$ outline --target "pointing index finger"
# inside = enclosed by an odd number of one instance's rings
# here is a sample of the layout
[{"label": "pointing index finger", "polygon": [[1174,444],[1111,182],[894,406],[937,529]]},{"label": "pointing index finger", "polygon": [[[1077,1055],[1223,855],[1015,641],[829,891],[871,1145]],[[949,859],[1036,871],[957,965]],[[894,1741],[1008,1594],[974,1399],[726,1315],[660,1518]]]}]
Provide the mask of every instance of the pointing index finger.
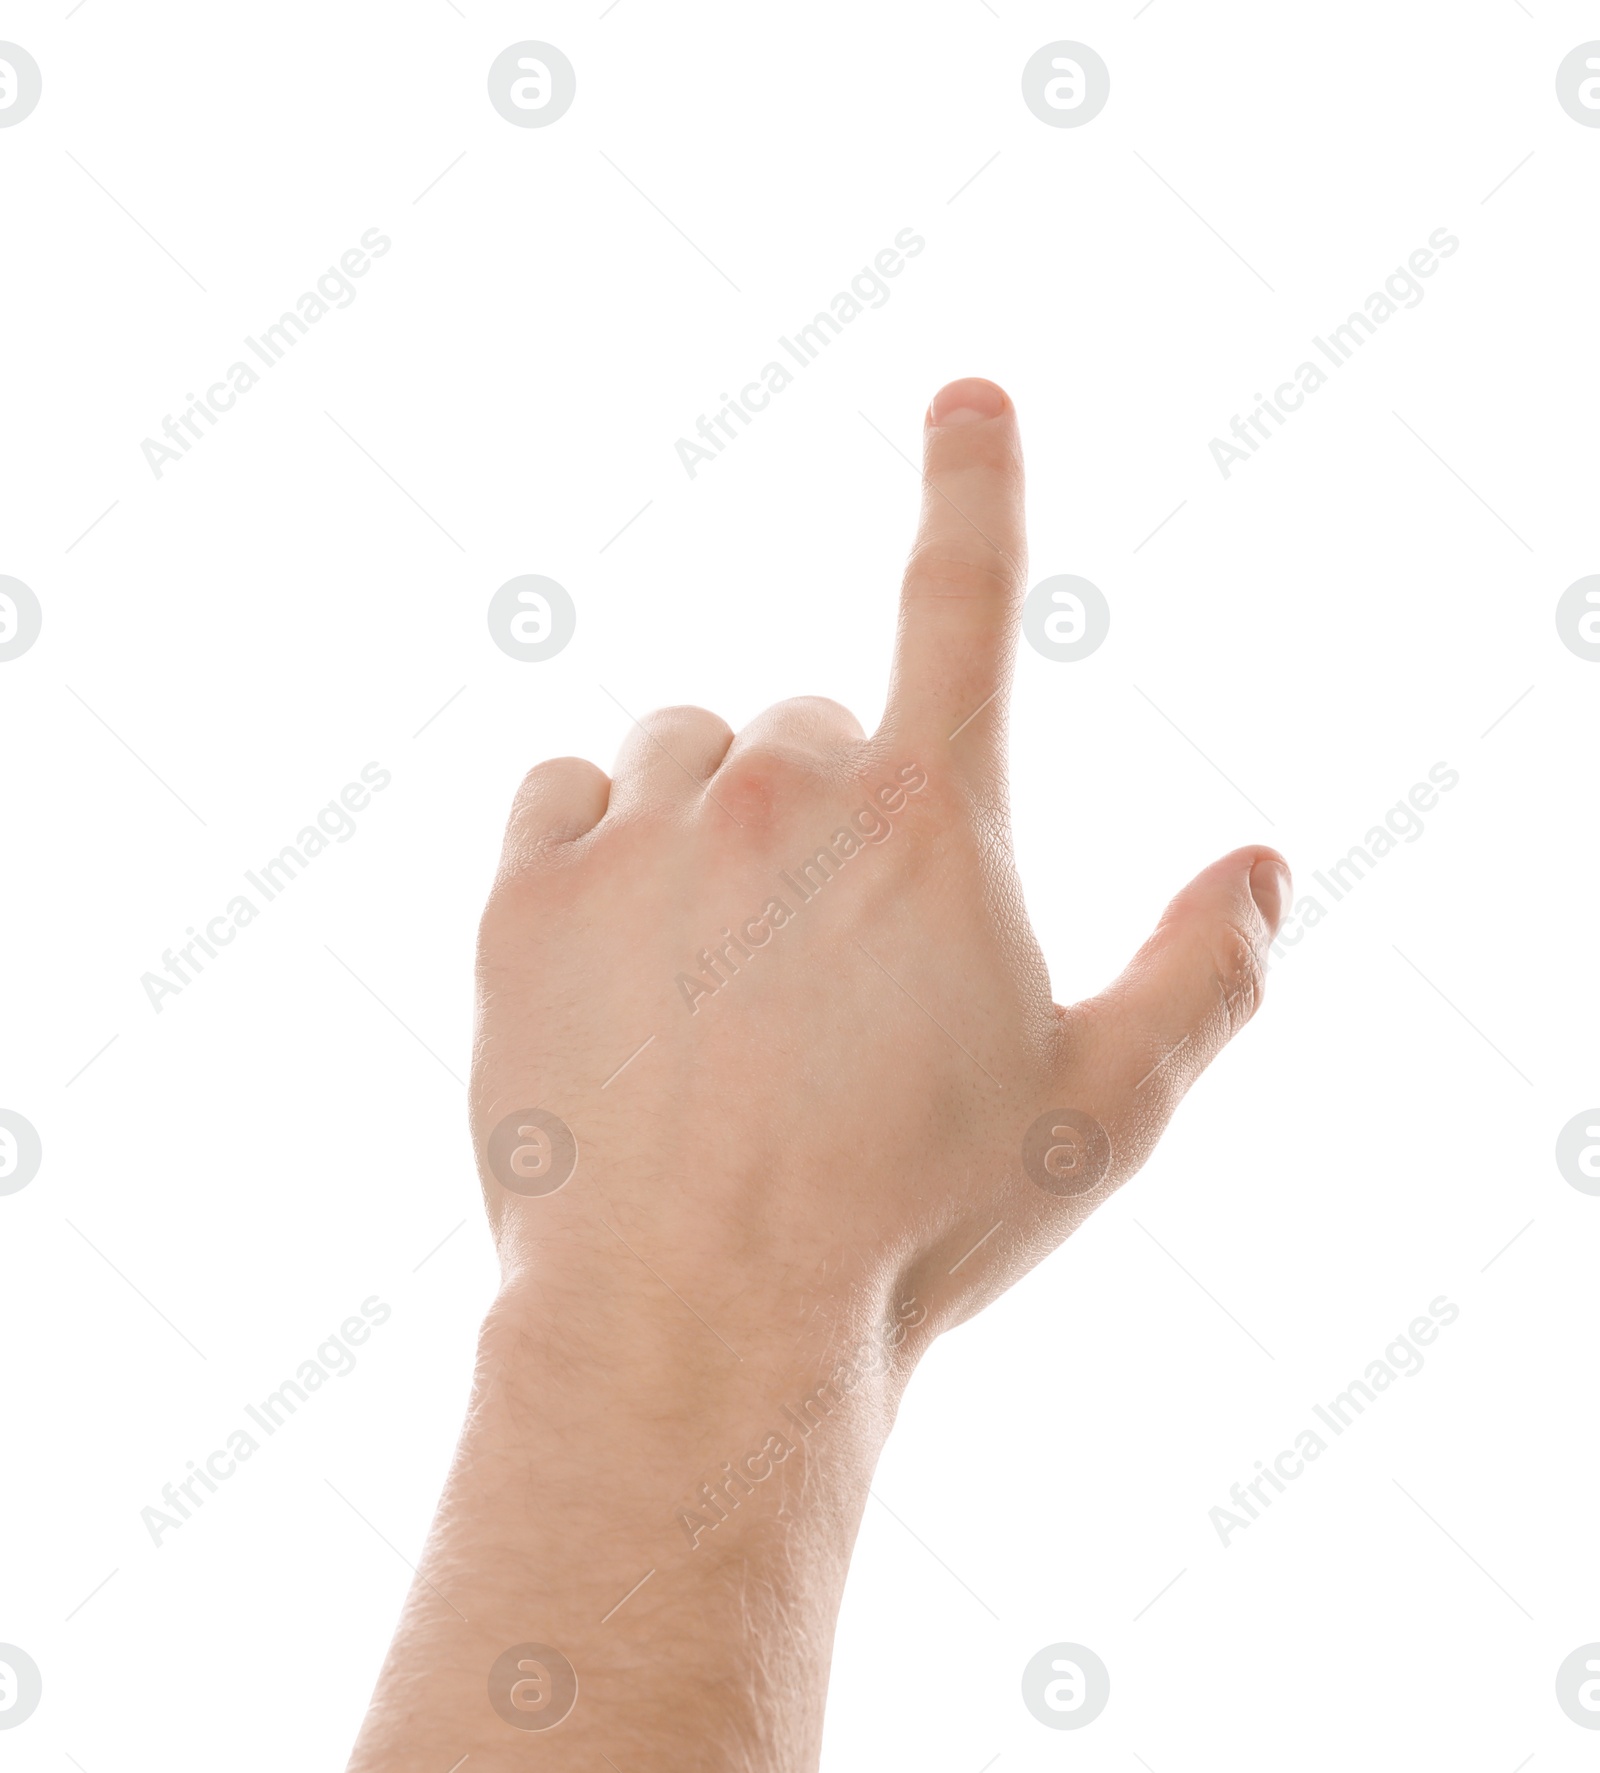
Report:
[{"label": "pointing index finger", "polygon": [[928,409],[924,435],[923,497],[919,527],[903,580],[895,658],[885,727],[929,741],[962,737],[964,747],[992,761],[1003,736],[1004,691],[1009,684],[1026,562],[1021,448],[1014,408],[1002,388],[981,378],[966,378],[943,387]]}]

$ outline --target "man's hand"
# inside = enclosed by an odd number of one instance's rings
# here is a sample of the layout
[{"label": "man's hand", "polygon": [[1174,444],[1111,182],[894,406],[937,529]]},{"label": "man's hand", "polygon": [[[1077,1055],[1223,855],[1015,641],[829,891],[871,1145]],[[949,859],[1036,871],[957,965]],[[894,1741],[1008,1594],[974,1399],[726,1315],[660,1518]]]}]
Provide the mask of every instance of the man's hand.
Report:
[{"label": "man's hand", "polygon": [[[943,390],[929,415],[923,519],[904,583],[892,692],[882,727],[869,738],[846,709],[818,697],[780,703],[735,735],[717,715],[688,706],[653,713],[626,737],[611,779],[578,758],[539,764],[522,783],[482,930],[473,1127],[507,1277],[547,1281],[558,1244],[564,1285],[578,1243],[609,1271],[621,1252],[601,1220],[638,1246],[732,1342],[791,1338],[799,1320],[859,1297],[878,1309],[914,1293],[930,1333],[971,1313],[1039,1259],[1142,1162],[1186,1088],[1258,1005],[1264,952],[1288,892],[1286,867],[1272,850],[1242,849],[1212,866],[1182,893],[1122,978],[1098,999],[1055,1007],[1011,858],[1005,784],[1005,711],[1025,569],[1022,460],[1012,405],[994,384],[970,379]],[[528,1200],[507,1189],[483,1159],[497,1122],[532,1105],[561,1117],[577,1139],[578,1170],[559,1194]],[[1059,1139],[1029,1130],[1051,1109],[1085,1117]],[[972,1242],[992,1231],[981,1252],[950,1273]]]},{"label": "man's hand", "polygon": [[[512,1765],[535,1733],[540,1766],[604,1764],[798,1769],[815,1765],[834,1613],[871,1470],[918,1352],[1013,1283],[1141,1165],[1187,1087],[1258,1007],[1265,951],[1290,895],[1286,864],[1263,847],[1234,851],[1185,887],[1121,977],[1095,999],[1057,1007],[1011,859],[1004,721],[1025,568],[1022,461],[1013,407],[993,383],[967,379],[944,388],[928,413],[922,525],[905,575],[891,694],[877,733],[820,697],[780,703],[736,735],[713,713],[676,707],[649,716],[626,737],[611,777],[575,758],[537,765],[519,789],[481,931],[471,1122],[505,1285],[485,1327],[478,1396],[430,1550],[353,1765],[366,1770]],[[563,1661],[495,1675],[509,1699],[493,1702],[491,1665],[521,1643],[557,1650]]]}]

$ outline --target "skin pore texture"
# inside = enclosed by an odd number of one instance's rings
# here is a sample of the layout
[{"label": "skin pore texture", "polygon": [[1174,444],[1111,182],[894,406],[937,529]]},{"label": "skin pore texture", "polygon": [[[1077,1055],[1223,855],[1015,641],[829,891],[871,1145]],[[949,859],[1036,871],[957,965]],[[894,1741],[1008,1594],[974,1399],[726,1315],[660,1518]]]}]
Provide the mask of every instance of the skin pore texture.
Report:
[{"label": "skin pore texture", "polygon": [[[350,1764],[352,1773],[484,1773],[499,1769],[801,1773],[817,1765],[835,1619],[870,1480],[912,1370],[934,1336],[972,1316],[1050,1252],[1145,1159],[1186,1089],[1259,1005],[1267,947],[1290,897],[1287,864],[1270,848],[1235,850],[1184,887],[1121,976],[1095,999],[1057,1007],[1011,857],[1004,718],[1026,569],[1021,449],[1013,404],[995,384],[970,378],[942,389],[927,414],[921,525],[906,569],[887,713],[871,736],[837,703],[805,697],[769,709],[738,734],[706,710],[669,707],[635,726],[608,776],[579,758],[540,763],[518,789],[480,932],[470,1118],[503,1282],[483,1325],[471,1406],[430,1537]],[[503,1128],[530,1142],[508,1170]]]}]

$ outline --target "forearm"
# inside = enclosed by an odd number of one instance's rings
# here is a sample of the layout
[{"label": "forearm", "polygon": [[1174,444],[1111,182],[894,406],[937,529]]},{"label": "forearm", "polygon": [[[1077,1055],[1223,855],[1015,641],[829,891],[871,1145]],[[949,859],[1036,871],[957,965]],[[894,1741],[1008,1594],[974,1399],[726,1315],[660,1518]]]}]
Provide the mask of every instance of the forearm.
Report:
[{"label": "forearm", "polygon": [[[534,1733],[539,1765],[553,1770],[639,1763],[784,1773],[816,1765],[835,1618],[868,1484],[904,1378],[893,1314],[787,1347],[755,1325],[739,1335],[739,1359],[670,1297],[662,1310],[575,1312],[507,1293],[484,1323],[473,1402],[429,1542],[351,1765],[352,1773],[443,1773],[469,1753],[475,1768],[526,1766]],[[517,1672],[515,1657],[496,1675],[500,1711],[491,1702],[491,1671],[510,1647],[549,1645],[572,1665],[578,1696],[566,1713],[566,1673],[553,1661]]]}]

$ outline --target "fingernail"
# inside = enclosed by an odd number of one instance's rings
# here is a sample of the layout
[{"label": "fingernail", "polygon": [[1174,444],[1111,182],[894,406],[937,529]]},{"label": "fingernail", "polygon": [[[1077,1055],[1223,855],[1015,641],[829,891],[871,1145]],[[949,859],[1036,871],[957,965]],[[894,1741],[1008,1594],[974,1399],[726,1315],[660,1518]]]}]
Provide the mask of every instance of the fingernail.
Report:
[{"label": "fingernail", "polygon": [[998,417],[1005,411],[1006,395],[996,384],[981,378],[964,378],[948,384],[935,395],[928,412],[928,422],[932,425],[946,428]]},{"label": "fingernail", "polygon": [[1268,927],[1269,936],[1276,936],[1292,894],[1292,879],[1288,867],[1279,857],[1261,859],[1251,869],[1249,880],[1251,894]]}]

